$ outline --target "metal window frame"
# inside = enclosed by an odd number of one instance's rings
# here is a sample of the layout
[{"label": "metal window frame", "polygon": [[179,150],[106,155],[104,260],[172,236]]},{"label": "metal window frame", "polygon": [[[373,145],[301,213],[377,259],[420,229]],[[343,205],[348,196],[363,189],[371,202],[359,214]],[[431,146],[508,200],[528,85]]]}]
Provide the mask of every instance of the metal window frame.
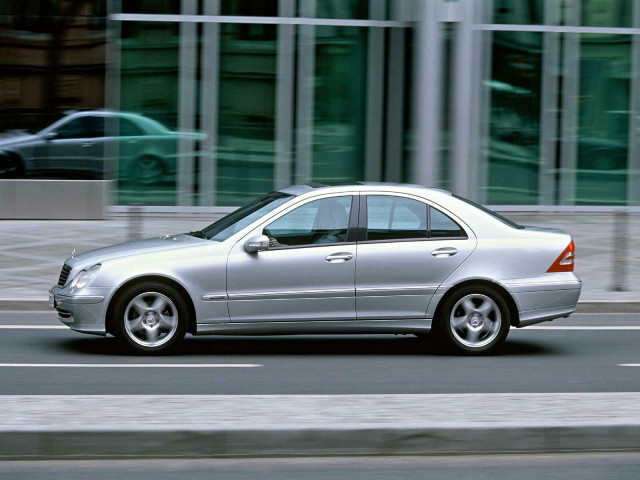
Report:
[{"label": "metal window frame", "polygon": [[[197,61],[196,57],[197,49],[197,29],[195,23],[182,22],[180,26],[178,112],[178,131],[193,131],[195,126],[194,122],[196,110]],[[194,181],[194,160],[193,155],[195,142],[190,136],[181,135],[178,141],[176,196],[178,206],[189,206],[193,205]],[[181,0],[181,11],[186,15],[193,15],[197,13],[198,5],[198,0]]]},{"label": "metal window frame", "polygon": [[[200,87],[200,101],[201,131],[210,133],[202,143],[200,154],[200,170],[198,179],[200,187],[198,205],[203,206],[216,205],[217,177],[217,163],[219,91],[220,29],[220,25],[211,23],[203,25],[201,55],[200,59],[202,75]],[[220,7],[220,0],[204,0],[203,7],[204,14],[215,15],[219,13]]]}]

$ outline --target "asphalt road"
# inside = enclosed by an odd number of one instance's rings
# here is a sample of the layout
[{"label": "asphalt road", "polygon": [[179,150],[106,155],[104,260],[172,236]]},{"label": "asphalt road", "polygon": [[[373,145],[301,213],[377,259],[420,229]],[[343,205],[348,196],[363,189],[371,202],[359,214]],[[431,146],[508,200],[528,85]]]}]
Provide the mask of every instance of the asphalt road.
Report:
[{"label": "asphalt road", "polygon": [[124,355],[112,339],[82,335],[59,325],[53,312],[0,312],[0,394],[26,395],[95,394],[382,394],[423,393],[632,392],[640,389],[640,366],[621,366],[640,363],[640,314],[580,314],[536,328],[514,329],[496,355],[476,358],[447,355],[431,342],[407,336],[205,337],[187,337],[175,355],[149,358]]},{"label": "asphalt road", "polygon": [[331,480],[347,478],[351,480],[401,480],[411,479],[448,480],[452,479],[533,480],[600,480],[604,479],[635,480],[640,477],[640,453],[592,453],[588,454],[464,456],[446,457],[386,457],[259,459],[163,460],[55,461],[27,462],[0,462],[0,478],[27,480],[63,479],[68,480],[105,480],[109,479],[166,480],[179,478],[194,480],[212,479],[273,480],[301,479],[310,480]]}]

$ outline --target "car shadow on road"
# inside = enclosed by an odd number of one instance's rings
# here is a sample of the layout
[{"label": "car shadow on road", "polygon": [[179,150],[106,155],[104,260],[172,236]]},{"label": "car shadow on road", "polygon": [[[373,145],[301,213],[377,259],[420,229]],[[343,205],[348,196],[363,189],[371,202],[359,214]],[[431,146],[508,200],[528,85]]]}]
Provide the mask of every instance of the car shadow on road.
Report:
[{"label": "car shadow on road", "polygon": [[[299,356],[337,356],[387,355],[392,356],[455,356],[459,355],[438,342],[434,337],[428,336],[418,338],[411,335],[357,335],[320,336],[237,336],[229,337],[219,336],[189,337],[164,356],[179,356],[183,357],[204,356],[253,356],[257,355],[278,356],[286,355]],[[101,355],[136,356],[125,350],[112,338],[83,338],[70,340],[59,344],[62,349],[70,352],[91,355]],[[518,356],[547,355],[557,353],[547,346],[532,342],[508,340],[488,356]]]}]

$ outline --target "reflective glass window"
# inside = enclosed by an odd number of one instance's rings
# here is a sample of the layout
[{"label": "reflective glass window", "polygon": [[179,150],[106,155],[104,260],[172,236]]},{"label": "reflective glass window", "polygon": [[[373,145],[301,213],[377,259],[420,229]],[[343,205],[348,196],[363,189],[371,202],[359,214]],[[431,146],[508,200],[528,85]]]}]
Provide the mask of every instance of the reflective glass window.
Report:
[{"label": "reflective glass window", "polygon": [[490,78],[484,85],[489,91],[490,104],[489,137],[485,143],[488,149],[488,182],[486,194],[486,204],[536,204],[538,194],[540,127],[542,34],[527,32],[493,32],[492,70]]},{"label": "reflective glass window", "polygon": [[154,136],[139,142],[121,141],[117,144],[118,173],[116,203],[122,205],[132,203],[150,205],[176,205],[177,174],[180,160],[177,156],[180,136],[175,133],[178,122],[178,108],[180,23],[160,22],[122,22],[120,81],[120,107],[123,111],[135,113],[158,122],[169,129],[158,129]]},{"label": "reflective glass window", "polygon": [[346,241],[352,200],[352,196],[334,197],[317,200],[307,203],[284,215],[264,229],[264,234],[269,237],[272,246],[296,246],[314,244],[339,243]]},{"label": "reflective glass window", "polygon": [[[312,179],[317,183],[362,181],[364,165],[364,152],[366,100],[366,74],[367,42],[366,29],[351,27],[317,27],[315,39],[315,74],[314,78],[313,137],[312,154],[313,158]],[[298,82],[305,82],[304,77]]]},{"label": "reflective glass window", "polygon": [[[367,19],[369,14],[369,0],[311,0],[316,5],[316,18],[343,19]],[[310,0],[300,0],[302,6],[301,9],[304,9],[304,3]]]},{"label": "reflective glass window", "polygon": [[526,25],[533,24],[544,24],[543,12],[545,0],[532,0],[526,1],[504,0],[493,0],[493,19],[487,23],[510,24],[522,24]]},{"label": "reflective glass window", "polygon": [[624,204],[626,200],[627,167],[631,63],[631,37],[626,35],[611,35],[585,34],[581,36],[580,53],[580,71],[578,109],[577,162],[577,179],[576,204]]},{"label": "reflective glass window", "polygon": [[369,195],[367,199],[367,240],[427,239],[428,234],[427,207],[425,203],[415,200],[402,197]]},{"label": "reflective glass window", "polygon": [[257,194],[269,192],[274,188],[275,114],[277,43],[277,27],[272,25],[258,25],[222,24],[221,35],[217,156],[216,205],[236,205],[245,203]]},{"label": "reflective glass window", "polygon": [[583,26],[598,27],[631,27],[633,15],[633,0],[582,0],[581,9],[581,22]]}]

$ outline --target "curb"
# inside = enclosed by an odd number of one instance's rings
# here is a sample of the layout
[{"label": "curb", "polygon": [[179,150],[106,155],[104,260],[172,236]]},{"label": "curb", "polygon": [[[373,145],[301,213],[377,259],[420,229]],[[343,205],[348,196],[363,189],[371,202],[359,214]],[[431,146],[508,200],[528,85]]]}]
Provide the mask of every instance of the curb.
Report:
[{"label": "curb", "polygon": [[[507,394],[332,395],[125,395],[0,396],[0,459],[49,459],[207,457],[402,455],[435,455],[640,450],[640,413],[637,409],[640,393],[613,393]],[[460,408],[461,405],[480,405],[481,415],[474,409]],[[149,415],[147,405],[153,405],[153,415]]]},{"label": "curb", "polygon": [[312,456],[399,455],[449,455],[590,452],[595,451],[637,451],[640,444],[640,425],[592,425],[579,427],[553,426],[548,427],[430,428],[309,429],[211,430],[195,430],[181,429],[161,431],[41,431],[35,432],[5,431],[0,434],[0,459],[66,459],[137,458],[259,457]]},{"label": "curb", "polygon": [[[579,302],[575,313],[640,313],[640,301],[627,301],[596,300],[590,301]],[[0,299],[0,311],[52,311],[48,304],[48,301],[40,297],[35,298],[7,299]]]}]

